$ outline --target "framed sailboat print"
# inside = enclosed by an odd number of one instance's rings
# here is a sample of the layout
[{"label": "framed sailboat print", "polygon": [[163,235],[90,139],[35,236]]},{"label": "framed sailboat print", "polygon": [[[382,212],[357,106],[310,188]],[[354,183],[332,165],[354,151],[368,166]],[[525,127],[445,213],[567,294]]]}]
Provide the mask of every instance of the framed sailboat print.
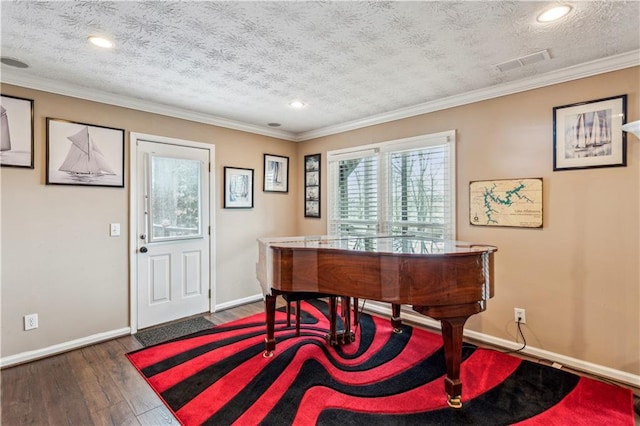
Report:
[{"label": "framed sailboat print", "polygon": [[264,169],[263,192],[279,192],[288,193],[289,157],[276,155],[269,154],[264,154]]},{"label": "framed sailboat print", "polygon": [[254,178],[254,169],[231,167],[224,167],[224,209],[237,208],[254,208],[253,198],[254,192],[253,188]]},{"label": "framed sailboat print", "polygon": [[622,127],[625,123],[627,94],[608,98],[556,107],[553,108],[554,120],[554,171],[603,167],[626,166],[626,133],[622,131]]},{"label": "framed sailboat print", "polygon": [[124,130],[52,118],[47,117],[46,184],[62,185],[101,186],[110,187],[124,187]]},{"label": "framed sailboat print", "polygon": [[1,131],[0,150],[0,166],[13,167],[34,168],[34,101],[29,99],[20,98],[6,95],[2,95],[0,103],[0,127]]}]

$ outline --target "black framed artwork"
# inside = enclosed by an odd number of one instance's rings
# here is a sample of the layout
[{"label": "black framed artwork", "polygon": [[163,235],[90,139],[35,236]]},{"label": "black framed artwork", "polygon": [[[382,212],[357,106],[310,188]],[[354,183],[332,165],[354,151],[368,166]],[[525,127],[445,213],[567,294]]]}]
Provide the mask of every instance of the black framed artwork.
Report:
[{"label": "black framed artwork", "polygon": [[288,193],[289,158],[288,157],[269,154],[264,154],[264,171],[263,192],[277,192]]},{"label": "black framed artwork", "polygon": [[235,208],[245,209],[254,207],[254,169],[231,167],[224,167],[224,208],[228,209]]},{"label": "black framed artwork", "polygon": [[554,132],[554,148],[553,171],[606,167],[626,166],[626,134],[622,129],[626,119],[626,108],[627,94],[613,97],[566,105],[553,108]]},{"label": "black framed artwork", "polygon": [[52,118],[47,118],[47,140],[46,183],[52,185],[64,185],[124,187],[124,129],[119,129]]},{"label": "black framed artwork", "polygon": [[320,218],[320,202],[321,188],[320,184],[321,180],[321,166],[321,154],[314,154],[304,156],[305,185],[304,206],[304,217]]},{"label": "black framed artwork", "polygon": [[34,100],[5,95],[1,95],[0,106],[0,127],[1,131],[0,146],[0,166],[7,167],[11,167],[34,168]]}]

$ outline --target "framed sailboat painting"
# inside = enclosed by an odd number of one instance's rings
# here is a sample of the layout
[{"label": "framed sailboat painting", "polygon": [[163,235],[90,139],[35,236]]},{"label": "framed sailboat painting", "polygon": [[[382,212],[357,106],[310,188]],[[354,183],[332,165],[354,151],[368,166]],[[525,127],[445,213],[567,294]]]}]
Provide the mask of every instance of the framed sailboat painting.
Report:
[{"label": "framed sailboat painting", "polygon": [[62,185],[101,186],[110,187],[124,187],[124,130],[52,118],[47,117],[47,123],[46,184]]},{"label": "framed sailboat painting", "polygon": [[237,208],[254,208],[254,203],[253,199],[254,191],[253,187],[254,181],[254,169],[231,167],[224,167],[224,209]]},{"label": "framed sailboat painting", "polygon": [[613,97],[567,105],[553,108],[554,120],[554,158],[553,171],[603,167],[626,166],[626,133],[622,131],[622,127],[625,123],[627,94]]},{"label": "framed sailboat painting", "polygon": [[0,146],[0,166],[29,168],[34,169],[34,104],[33,100],[10,96],[2,94],[0,104],[0,131],[1,135]]}]

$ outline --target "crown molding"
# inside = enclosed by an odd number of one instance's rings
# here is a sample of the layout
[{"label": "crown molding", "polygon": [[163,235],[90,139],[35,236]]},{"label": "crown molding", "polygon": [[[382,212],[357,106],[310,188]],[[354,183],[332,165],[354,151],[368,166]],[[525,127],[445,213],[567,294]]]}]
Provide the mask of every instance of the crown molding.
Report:
[{"label": "crown molding", "polygon": [[40,77],[28,76],[7,67],[3,67],[0,79],[4,83],[117,106],[173,117],[290,141],[300,142],[419,115],[530,90],[640,65],[640,50],[636,50],[516,81],[502,84],[408,107],[336,125],[295,134],[281,130],[272,129],[179,108],[113,94],[98,90],[55,81]]},{"label": "crown molding", "polygon": [[585,63],[513,82],[498,85],[408,107],[332,126],[296,134],[295,141],[299,142],[344,132],[437,111],[512,94],[605,73],[640,65],[640,50],[636,50],[625,53]]},{"label": "crown molding", "polygon": [[295,141],[295,135],[289,132],[259,126],[180,108],[142,100],[130,97],[114,94],[99,90],[56,81],[41,77],[25,75],[24,73],[3,66],[0,79],[2,83],[10,84],[27,88],[113,105],[187,120],[250,133],[292,141]]}]

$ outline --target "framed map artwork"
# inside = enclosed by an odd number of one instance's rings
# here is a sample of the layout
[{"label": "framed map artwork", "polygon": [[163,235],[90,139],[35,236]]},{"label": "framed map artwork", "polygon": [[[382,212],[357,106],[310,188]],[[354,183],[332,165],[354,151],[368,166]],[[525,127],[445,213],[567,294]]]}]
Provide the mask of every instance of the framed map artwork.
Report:
[{"label": "framed map artwork", "polygon": [[469,206],[470,224],[480,226],[543,228],[543,178],[524,178],[522,179],[512,179],[477,181],[470,182],[469,197]]}]

